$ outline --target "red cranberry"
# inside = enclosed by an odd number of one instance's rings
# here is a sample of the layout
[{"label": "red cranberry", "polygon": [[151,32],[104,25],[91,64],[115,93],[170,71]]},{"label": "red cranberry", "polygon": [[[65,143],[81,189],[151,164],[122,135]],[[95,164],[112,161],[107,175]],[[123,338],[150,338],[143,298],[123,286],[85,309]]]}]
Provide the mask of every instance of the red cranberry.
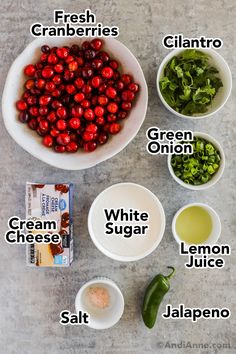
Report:
[{"label": "red cranberry", "polygon": [[22,98],[24,100],[26,100],[31,94],[31,90],[27,90],[23,93]]},{"label": "red cranberry", "polygon": [[98,128],[96,124],[90,123],[92,124],[88,124],[86,127],[86,131],[90,133],[95,134],[98,130]]},{"label": "red cranberry", "polygon": [[127,112],[123,111],[119,111],[118,114],[118,119],[122,119],[121,120],[126,118],[127,116]]},{"label": "red cranberry", "polygon": [[36,130],[37,134],[40,136],[45,136],[47,134],[47,130],[42,130],[39,126]]},{"label": "red cranberry", "polygon": [[99,105],[104,106],[106,106],[108,103],[108,99],[105,95],[101,95],[99,96],[98,97],[98,101]]},{"label": "red cranberry", "polygon": [[56,113],[53,111],[51,111],[47,116],[47,120],[52,123],[56,121],[57,120]]},{"label": "red cranberry", "polygon": [[112,134],[116,134],[120,132],[119,131],[121,130],[121,127],[119,123],[112,123],[110,126],[110,130],[108,131]]},{"label": "red cranberry", "polygon": [[54,70],[50,67],[45,67],[42,71],[42,75],[43,77],[49,79],[47,78],[51,78],[54,74]]},{"label": "red cranberry", "polygon": [[62,64],[59,63],[55,65],[54,68],[55,72],[60,74],[61,73],[64,71],[64,68]]},{"label": "red cranberry", "polygon": [[113,75],[113,69],[110,67],[107,66],[103,68],[101,72],[102,76],[107,79],[110,79]]},{"label": "red cranberry", "polygon": [[74,72],[73,72],[69,70],[65,70],[64,75],[63,77],[66,82],[72,81],[75,75]]},{"label": "red cranberry", "polygon": [[84,55],[87,60],[90,60],[95,58],[96,54],[96,52],[92,49],[89,49],[85,50],[85,51]]},{"label": "red cranberry", "polygon": [[58,48],[56,51],[57,56],[62,59],[66,59],[67,58],[69,54],[69,50],[67,48],[63,47],[62,48]]},{"label": "red cranberry", "polygon": [[106,90],[107,86],[104,82],[103,85],[102,83],[98,89],[99,93],[104,93]]},{"label": "red cranberry", "polygon": [[45,86],[45,80],[44,79],[40,79],[40,78],[36,80],[35,83],[35,87],[39,89],[43,89]]},{"label": "red cranberry", "polygon": [[84,65],[84,59],[82,57],[78,57],[77,60],[78,66],[81,67]]},{"label": "red cranberry", "polygon": [[78,68],[78,63],[75,61],[73,61],[69,63],[68,67],[70,71],[76,71]]},{"label": "red cranberry", "polygon": [[43,45],[41,48],[42,53],[44,53],[48,54],[50,51],[50,47],[47,45]]},{"label": "red cranberry", "polygon": [[84,85],[82,89],[82,92],[87,95],[90,93],[91,93],[92,89],[93,88],[89,85]]},{"label": "red cranberry", "polygon": [[81,123],[80,124],[80,119],[78,117],[74,117],[70,119],[69,122],[69,127],[76,130],[79,128]]},{"label": "red cranberry", "polygon": [[46,105],[47,105],[51,102],[52,98],[52,97],[48,95],[44,95],[40,97],[39,100],[39,104],[43,106]]},{"label": "red cranberry", "polygon": [[117,70],[117,69],[119,65],[119,63],[115,60],[111,60],[109,63],[109,65],[112,69]]},{"label": "red cranberry", "polygon": [[41,91],[38,89],[34,88],[30,90],[31,94],[34,95],[41,95]]},{"label": "red cranberry", "polygon": [[114,114],[108,114],[107,119],[108,122],[111,123],[115,122],[117,120],[117,116]]},{"label": "red cranberry", "polygon": [[39,115],[39,111],[38,107],[34,106],[32,106],[29,108],[29,112],[32,116],[37,117]]},{"label": "red cranberry", "polygon": [[85,97],[84,93],[80,92],[81,93],[77,93],[74,97],[74,99],[76,102],[80,102],[84,100],[85,98]]},{"label": "red cranberry", "polygon": [[126,85],[128,85],[132,82],[132,78],[131,75],[127,74],[123,74],[121,77],[121,81]]},{"label": "red cranberry", "polygon": [[133,92],[129,90],[126,90],[122,92],[122,100],[128,102],[133,101],[133,100],[135,96]]},{"label": "red cranberry", "polygon": [[106,95],[110,98],[114,99],[116,97],[117,93],[116,89],[112,87],[108,87],[106,90]]},{"label": "red cranberry", "polygon": [[53,139],[51,135],[46,135],[45,137],[44,135],[43,141],[43,145],[47,147],[51,147],[53,144]]},{"label": "red cranberry", "polygon": [[57,137],[60,133],[60,131],[54,128],[52,130],[51,128],[50,135],[53,137]]},{"label": "red cranberry", "polygon": [[25,111],[21,111],[19,114],[19,118],[20,122],[25,123],[29,120],[29,114]]},{"label": "red cranberry", "polygon": [[96,96],[92,96],[91,100],[91,104],[94,106],[97,105],[98,101],[98,96],[94,95]]},{"label": "red cranberry", "polygon": [[47,60],[49,64],[53,64],[53,65],[57,64],[58,60],[57,56],[53,53],[52,53],[48,55]]},{"label": "red cranberry", "polygon": [[89,100],[84,99],[81,103],[81,105],[83,108],[87,108],[91,106],[91,104]]},{"label": "red cranberry", "polygon": [[25,88],[29,90],[33,88],[35,84],[34,80],[32,79],[30,79],[26,81],[24,87],[25,85]]},{"label": "red cranberry", "polygon": [[128,89],[131,91],[135,93],[139,91],[139,85],[135,83],[131,83],[128,85]]},{"label": "red cranberry", "polygon": [[78,149],[78,144],[76,142],[72,141],[70,141],[66,146],[66,151],[69,152],[76,152]]},{"label": "red cranberry", "polygon": [[48,114],[48,107],[46,106],[43,106],[39,107],[39,113],[42,117],[43,116]]},{"label": "red cranberry", "polygon": [[47,60],[48,55],[46,53],[42,53],[44,54],[41,54],[40,59],[41,63],[45,63]]},{"label": "red cranberry", "polygon": [[93,39],[90,43],[91,47],[95,50],[97,51],[101,50],[102,46],[102,44],[103,44],[101,39],[95,38],[97,39]]},{"label": "red cranberry", "polygon": [[76,92],[76,89],[74,85],[73,84],[69,84],[65,86],[67,93],[72,95],[73,94]]},{"label": "red cranberry", "polygon": [[104,117],[100,117],[96,118],[96,121],[95,121],[97,125],[101,126],[105,124],[105,120]]},{"label": "red cranberry", "polygon": [[92,68],[88,67],[87,68],[83,68],[82,71],[82,76],[86,79],[91,78],[93,76],[94,72]]},{"label": "red cranberry", "polygon": [[45,86],[45,89],[50,92],[54,91],[56,87],[54,83],[52,82],[47,82]]},{"label": "red cranberry", "polygon": [[86,131],[85,131],[82,136],[83,140],[87,142],[88,141],[92,141],[94,137],[94,134],[90,132]]},{"label": "red cranberry", "polygon": [[82,117],[84,112],[83,108],[80,106],[75,106],[71,108],[71,115],[77,117]]},{"label": "red cranberry", "polygon": [[81,78],[77,78],[74,82],[74,83],[78,89],[81,89],[85,83],[83,79]]},{"label": "red cranberry", "polygon": [[38,124],[35,118],[33,118],[29,120],[28,123],[29,128],[33,130],[36,130],[38,126]]},{"label": "red cranberry", "polygon": [[91,83],[94,88],[98,88],[100,85],[102,81],[100,76],[94,76],[91,81]]},{"label": "red cranberry", "polygon": [[70,49],[70,53],[75,55],[78,54],[79,48],[79,46],[75,44],[73,45],[72,45]]},{"label": "red cranberry", "polygon": [[131,102],[123,102],[122,105],[122,110],[123,110],[127,111],[131,109],[132,105],[131,106]]},{"label": "red cranberry", "polygon": [[97,143],[94,141],[88,141],[90,142],[86,142],[84,145],[84,149],[86,152],[90,152],[94,151],[97,147]]},{"label": "red cranberry", "polygon": [[107,108],[108,112],[112,113],[116,113],[118,109],[118,105],[116,103],[112,102],[108,104]]},{"label": "red cranberry", "polygon": [[65,107],[59,107],[56,112],[57,116],[62,119],[65,119],[67,116],[67,112]]},{"label": "red cranberry", "polygon": [[65,120],[61,119],[56,122],[56,126],[58,130],[63,131],[67,128],[67,124]]},{"label": "red cranberry", "polygon": [[85,50],[89,49],[91,46],[90,47],[90,42],[88,41],[84,41],[82,44],[82,49]]},{"label": "red cranberry", "polygon": [[98,142],[102,145],[106,143],[108,139],[108,134],[104,132],[102,133],[98,136]]},{"label": "red cranberry", "polygon": [[60,75],[56,75],[52,78],[52,82],[53,81],[55,85],[60,85],[62,82],[62,77]]},{"label": "red cranberry", "polygon": [[69,134],[65,133],[60,133],[57,138],[57,142],[59,145],[63,145],[63,146],[67,145],[70,141],[70,137]]},{"label": "red cranberry", "polygon": [[33,106],[31,105],[36,105],[37,103],[37,97],[35,96],[29,96],[27,99],[27,104]]},{"label": "red cranberry", "polygon": [[43,131],[48,131],[49,127],[49,124],[47,120],[44,119],[40,121],[39,124],[39,128]]},{"label": "red cranberry", "polygon": [[74,57],[72,55],[68,55],[68,56],[65,60],[66,63],[68,64],[72,62],[73,60],[74,62]]},{"label": "red cranberry", "polygon": [[65,146],[59,145],[55,145],[54,150],[56,151],[54,152],[61,153],[62,153],[66,151],[66,150]]},{"label": "red cranberry", "polygon": [[51,93],[53,97],[60,97],[61,95],[61,90],[57,89],[56,89]]},{"label": "red cranberry", "polygon": [[24,100],[20,100],[16,102],[16,107],[19,111],[23,111],[27,109],[27,104]]},{"label": "red cranberry", "polygon": [[103,66],[103,61],[100,59],[94,59],[91,63],[92,68],[98,70],[102,68]]},{"label": "red cranberry", "polygon": [[84,118],[89,121],[90,121],[94,120],[95,116],[93,110],[89,108],[85,110],[84,114]]},{"label": "red cranberry", "polygon": [[115,85],[115,86],[118,91],[122,91],[124,88],[124,83],[120,80],[121,81],[117,81]]},{"label": "red cranberry", "polygon": [[104,108],[101,106],[96,106],[94,110],[95,115],[99,117],[103,116],[104,114]]},{"label": "red cranberry", "polygon": [[103,51],[101,51],[100,53],[99,51],[98,58],[100,59],[104,62],[109,62],[110,58],[107,52]]},{"label": "red cranberry", "polygon": [[24,73],[26,76],[33,77],[35,74],[36,70],[34,65],[32,64],[27,65],[24,69]]}]

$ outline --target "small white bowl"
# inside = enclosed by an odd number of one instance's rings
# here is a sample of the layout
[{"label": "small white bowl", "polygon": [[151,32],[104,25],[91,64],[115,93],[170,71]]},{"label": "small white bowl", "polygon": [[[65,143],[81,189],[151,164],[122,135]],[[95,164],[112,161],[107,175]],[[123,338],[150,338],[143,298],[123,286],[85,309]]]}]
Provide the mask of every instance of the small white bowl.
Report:
[{"label": "small white bowl", "polygon": [[[117,285],[111,280],[107,278],[103,277],[99,277],[89,281],[82,286],[78,292],[75,301],[75,306],[77,314],[81,310],[87,312],[90,316],[90,320],[87,326],[91,328],[100,330],[109,328],[115,325],[120,319],[124,311],[124,299],[121,291]],[[93,306],[86,297],[86,293],[90,287],[94,287],[96,286],[101,286],[107,289],[109,293],[110,297],[110,304],[108,308],[102,309],[98,309]]]},{"label": "small white bowl", "polygon": [[[151,191],[140,185],[132,183],[120,183],[111,186],[99,194],[92,204],[88,216],[88,227],[91,238],[97,248],[105,255],[115,260],[126,262],[139,260],[147,256],[157,248],[163,236],[165,228],[165,217],[164,210],[160,201]],[[123,208],[127,210],[132,209],[134,210],[145,211],[149,213],[149,219],[148,223],[149,227],[145,235],[133,235],[129,238],[114,234],[108,235],[105,234],[105,223],[107,222],[104,213],[104,208],[111,209]],[[135,224],[148,224],[143,222],[135,222]],[[122,223],[126,225],[131,223]],[[121,223],[115,223],[116,225]]]},{"label": "small white bowl", "polygon": [[18,113],[15,106],[16,101],[20,98],[26,78],[23,73],[23,69],[27,64],[37,62],[40,55],[40,47],[45,44],[52,46],[56,46],[71,45],[75,43],[80,44],[87,38],[46,37],[48,38],[39,38],[32,41],[16,59],[12,65],[8,73],[2,97],[2,109],[4,122],[7,130],[14,140],[25,150],[35,157],[55,167],[67,170],[80,170],[89,168],[110,158],[118,153],[128,145],[138,132],[145,118],[148,101],[148,93],[147,86],[143,72],[140,65],[135,57],[127,47],[117,40],[111,37],[104,39],[104,50],[117,59],[121,64],[122,72],[130,73],[134,79],[140,86],[140,91],[133,107],[129,114],[129,117],[123,123],[123,128],[119,134],[110,138],[106,144],[98,147],[93,153],[86,153],[81,150],[73,154],[60,154],[42,145],[42,138],[37,135],[36,132],[29,129],[26,124],[22,124],[18,119]]},{"label": "small white bowl", "polygon": [[[218,215],[214,209],[208,205],[203,203],[191,203],[184,206],[177,211],[173,219],[172,224],[172,232],[174,237],[178,244],[179,244],[184,241],[179,237],[179,236],[176,231],[176,222],[178,217],[182,212],[184,210],[190,207],[197,206],[204,208],[209,214],[211,216],[212,222],[212,231],[210,235],[206,241],[202,244],[207,244],[211,245],[215,244],[218,240],[220,236],[221,232],[221,223],[220,219]],[[185,242],[185,243],[188,247],[189,244]]]},{"label": "small white bowl", "polygon": [[219,72],[219,76],[223,83],[223,87],[221,87],[214,98],[206,113],[196,114],[192,116],[185,115],[177,112],[171,107],[167,103],[162,95],[159,85],[160,80],[164,75],[164,69],[166,65],[173,57],[178,55],[185,50],[181,49],[175,49],[168,54],[163,60],[159,67],[157,74],[157,80],[156,82],[158,94],[162,102],[167,109],[178,117],[190,119],[195,119],[206,118],[211,116],[216,113],[224,106],[228,99],[230,95],[232,88],[232,77],[230,69],[227,63],[223,57],[217,52],[211,49],[200,49],[198,50],[205,53],[210,57],[209,61],[213,66],[217,68]]},{"label": "small white bowl", "polygon": [[202,132],[194,132],[194,136],[202,138],[212,143],[219,152],[221,157],[220,166],[218,170],[208,182],[204,184],[200,185],[193,185],[185,183],[179,178],[175,175],[175,173],[171,164],[171,160],[172,156],[170,153],[167,158],[168,168],[173,179],[182,186],[188,189],[196,191],[200,190],[204,190],[209,188],[216,184],[222,176],[225,168],[225,155],[223,149],[217,140],[210,135]]}]

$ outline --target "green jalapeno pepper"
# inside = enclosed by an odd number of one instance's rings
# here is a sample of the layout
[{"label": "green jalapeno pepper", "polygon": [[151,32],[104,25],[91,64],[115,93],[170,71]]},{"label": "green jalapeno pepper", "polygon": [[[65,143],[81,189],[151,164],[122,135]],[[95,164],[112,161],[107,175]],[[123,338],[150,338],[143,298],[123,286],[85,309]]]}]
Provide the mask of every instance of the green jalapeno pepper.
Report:
[{"label": "green jalapeno pepper", "polygon": [[156,275],[151,282],[147,288],[145,293],[142,310],[142,314],[143,320],[145,324],[148,328],[152,328],[154,325],[156,321],[157,313],[162,300],[163,300],[164,295],[168,292],[170,287],[169,280],[173,275],[175,271],[176,270],[172,267],[167,267],[173,270],[172,271],[168,276],[165,276],[161,274]]}]

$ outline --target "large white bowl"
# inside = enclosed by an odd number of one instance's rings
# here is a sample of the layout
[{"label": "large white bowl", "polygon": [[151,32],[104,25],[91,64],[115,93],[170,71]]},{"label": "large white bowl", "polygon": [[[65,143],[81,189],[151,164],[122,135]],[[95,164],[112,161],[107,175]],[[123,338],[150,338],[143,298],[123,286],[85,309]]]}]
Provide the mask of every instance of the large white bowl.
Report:
[{"label": "large white bowl", "polygon": [[37,62],[40,55],[40,47],[45,44],[52,46],[56,46],[71,45],[75,43],[80,44],[86,39],[68,38],[59,38],[61,37],[49,38],[40,38],[31,42],[13,63],[8,73],[2,98],[2,109],[5,126],[12,138],[23,148],[35,157],[55,167],[70,170],[80,170],[89,168],[101,162],[110,158],[118,153],[127,146],[130,141],[136,136],[145,118],[148,101],[148,93],[147,86],[143,72],[136,58],[125,45],[113,38],[108,38],[104,39],[104,49],[121,63],[122,72],[131,73],[134,79],[140,86],[140,91],[134,106],[131,111],[127,120],[123,121],[123,128],[119,134],[109,139],[108,143],[98,148],[93,153],[86,153],[82,151],[72,154],[60,154],[43,146],[40,138],[35,131],[31,131],[27,126],[18,121],[18,113],[15,107],[15,103],[20,97],[23,90],[23,85],[26,79],[23,72],[23,68],[28,64]]},{"label": "large white bowl", "polygon": [[[88,216],[88,227],[91,238],[97,248],[105,255],[115,260],[127,262],[128,261],[137,261],[147,256],[157,248],[163,236],[165,228],[165,215],[164,210],[160,201],[151,191],[140,185],[132,183],[120,183],[111,186],[99,194],[92,204]],[[131,209],[149,213],[149,228],[145,235],[133,235],[129,238],[126,238],[121,235],[113,234],[109,235],[105,234],[105,224],[107,221],[104,214],[104,208],[109,209],[114,209],[123,208],[127,211]],[[116,222],[115,225],[123,224],[124,225],[147,224],[147,222],[136,222],[132,223],[126,222]]]},{"label": "large white bowl", "polygon": [[208,141],[213,144],[215,148],[219,151],[221,158],[219,169],[217,171],[213,176],[207,183],[199,185],[194,185],[188,184],[186,183],[176,176],[172,166],[171,163],[172,154],[169,154],[167,158],[168,168],[170,173],[174,180],[182,186],[188,189],[196,191],[200,190],[204,190],[209,188],[213,186],[219,181],[223,174],[225,167],[225,156],[223,148],[221,146],[217,140],[210,135],[206,133],[200,132],[193,132],[194,136],[205,139],[207,141]]},{"label": "large white bowl", "polygon": [[218,75],[221,79],[223,83],[223,87],[221,87],[212,101],[211,105],[209,105],[206,113],[196,114],[192,116],[185,115],[180,113],[176,111],[171,107],[167,103],[162,95],[159,85],[160,80],[164,75],[164,71],[165,67],[170,60],[175,56],[179,55],[185,49],[175,49],[168,54],[163,60],[159,67],[156,81],[157,89],[160,99],[164,105],[169,111],[177,116],[182,118],[193,119],[197,119],[209,117],[216,113],[224,106],[228,99],[230,95],[232,88],[232,77],[230,69],[227,63],[223,57],[217,52],[211,49],[199,49],[199,51],[203,52],[209,56],[209,63],[218,69],[219,73]]}]

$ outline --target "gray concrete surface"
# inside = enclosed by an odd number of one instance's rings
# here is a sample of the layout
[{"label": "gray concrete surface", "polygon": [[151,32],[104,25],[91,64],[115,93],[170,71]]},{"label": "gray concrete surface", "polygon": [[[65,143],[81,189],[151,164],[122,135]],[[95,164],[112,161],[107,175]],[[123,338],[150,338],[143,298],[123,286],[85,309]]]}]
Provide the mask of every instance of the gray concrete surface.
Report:
[{"label": "gray concrete surface", "polygon": [[[156,72],[159,64],[167,52],[161,45],[163,34],[183,32],[187,36],[217,36],[223,39],[224,45],[220,52],[229,64],[235,80],[236,64],[235,55],[236,9],[234,0],[191,0],[187,1],[173,0],[158,1],[148,0],[46,1],[24,0],[20,1],[2,0],[0,5],[1,33],[0,40],[1,60],[0,64],[1,90],[4,85],[6,74],[13,60],[32,39],[29,33],[29,27],[33,22],[40,21],[46,24],[52,23],[52,11],[56,8],[62,8],[67,11],[76,12],[88,7],[96,12],[98,20],[108,25],[118,25],[120,29],[120,40],[129,47],[141,63],[149,88],[149,105],[146,119],[138,135],[125,150],[110,160],[86,171],[68,172],[51,167],[35,159],[15,143],[7,133],[1,120],[0,142],[1,230],[0,265],[0,354],[7,354],[145,354],[236,353],[235,300],[235,170],[236,158],[235,143],[236,139],[235,120],[235,87],[226,106],[212,118],[192,123],[175,117],[165,110],[157,97],[155,85]],[[167,225],[164,237],[158,249],[145,259],[138,262],[122,264],[103,256],[95,247],[89,237],[86,222],[89,206],[98,193],[115,182],[132,181],[146,186],[160,198],[166,213]],[[25,247],[7,245],[3,239],[9,217],[16,214],[24,217],[24,193],[26,181],[52,182],[69,181],[75,183],[74,213],[75,241],[75,261],[69,269],[30,269],[25,266]],[[167,129],[191,128],[207,132],[219,139],[225,149],[227,164],[223,179],[209,191],[197,193],[185,190],[175,183],[169,175],[165,157],[150,157],[145,152],[145,132],[152,124]],[[173,215],[178,208],[191,201],[207,202],[216,209],[221,218],[223,227],[221,241],[232,245],[232,256],[226,259],[225,269],[220,270],[185,270],[184,259],[179,256],[177,246],[171,235],[171,222]],[[102,332],[80,327],[63,327],[59,325],[59,312],[64,309],[74,310],[74,298],[80,286],[86,281],[98,275],[108,276],[118,283],[124,293],[126,305],[124,315],[116,327]],[[194,324],[186,320],[163,320],[159,314],[157,326],[151,331],[146,329],[141,321],[140,308],[144,289],[148,282],[157,272],[165,272],[167,265],[175,265],[178,271],[172,282],[171,290],[164,300],[161,310],[169,303],[176,307],[180,302],[191,307],[229,307],[233,313],[229,320],[201,320]]]}]

